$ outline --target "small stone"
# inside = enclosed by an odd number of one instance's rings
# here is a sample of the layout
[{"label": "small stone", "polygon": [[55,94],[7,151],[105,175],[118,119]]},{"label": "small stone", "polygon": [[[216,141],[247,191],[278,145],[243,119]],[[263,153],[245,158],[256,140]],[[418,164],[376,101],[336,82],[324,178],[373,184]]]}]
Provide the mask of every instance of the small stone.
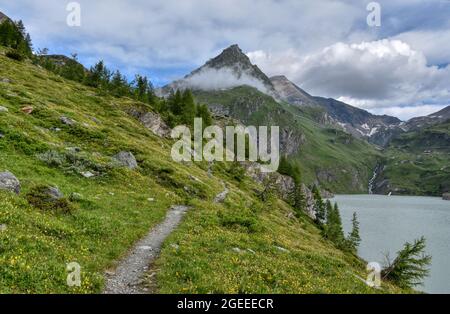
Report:
[{"label": "small stone", "polygon": [[81,194],[74,192],[70,194],[69,199],[71,201],[79,201],[83,199],[83,196]]},{"label": "small stone", "polygon": [[180,249],[179,248],[179,245],[175,244],[171,244],[171,247],[175,249],[176,250]]},{"label": "small stone", "polygon": [[275,246],[276,249],[282,252],[289,253],[290,253],[290,251],[284,248],[277,246]]},{"label": "small stone", "polygon": [[56,200],[60,199],[64,197],[63,193],[56,187],[49,187],[45,192],[52,200]]},{"label": "small stone", "polygon": [[81,148],[77,147],[67,147],[66,150],[70,152],[75,153],[81,152]]},{"label": "small stone", "polygon": [[28,106],[21,108],[21,111],[26,114],[31,114],[33,112],[34,108],[31,106]]},{"label": "small stone", "polygon": [[257,253],[253,250],[249,248],[246,250],[253,254],[255,254]]},{"label": "small stone", "polygon": [[0,224],[0,232],[3,232],[7,230],[7,225],[5,224]]},{"label": "small stone", "polygon": [[7,78],[2,78],[1,81],[3,83],[11,83],[11,80]]},{"label": "small stone", "polygon": [[4,138],[5,135],[4,134],[0,132],[0,139]]},{"label": "small stone", "polygon": [[8,109],[6,107],[0,106],[0,112],[8,112]]},{"label": "small stone", "polygon": [[86,178],[91,178],[95,176],[96,175],[89,171],[85,172],[82,172],[81,175]]},{"label": "small stone", "polygon": [[76,124],[76,121],[70,118],[63,116],[62,115],[60,119],[63,124],[70,126],[72,126]]},{"label": "small stone", "polygon": [[445,200],[450,201],[450,193],[444,193],[443,196],[443,200]]},{"label": "small stone", "polygon": [[148,198],[147,200],[150,202],[154,202],[156,200],[153,198]]},{"label": "small stone", "polygon": [[110,192],[109,191],[109,195],[114,196],[115,194],[116,193]]},{"label": "small stone", "polygon": [[50,128],[50,130],[56,132],[60,132],[61,130],[61,129],[57,127],[54,127]]},{"label": "small stone", "polygon": [[242,253],[242,250],[239,248],[236,247],[232,249],[234,252],[238,253]]}]

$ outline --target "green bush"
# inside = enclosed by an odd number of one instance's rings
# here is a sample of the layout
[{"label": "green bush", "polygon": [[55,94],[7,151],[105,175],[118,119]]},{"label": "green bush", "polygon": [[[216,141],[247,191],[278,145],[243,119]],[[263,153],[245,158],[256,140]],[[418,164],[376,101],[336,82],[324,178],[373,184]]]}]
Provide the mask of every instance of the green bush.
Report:
[{"label": "green bush", "polygon": [[70,214],[72,213],[74,209],[72,205],[67,198],[55,198],[49,195],[48,191],[50,188],[50,186],[44,185],[39,185],[34,187],[26,194],[26,198],[29,204],[38,209],[55,213]]},{"label": "green bush", "polygon": [[22,62],[20,61],[22,61],[26,58],[25,57],[23,54],[16,50],[11,50],[6,53],[6,55],[7,57],[14,60]]}]

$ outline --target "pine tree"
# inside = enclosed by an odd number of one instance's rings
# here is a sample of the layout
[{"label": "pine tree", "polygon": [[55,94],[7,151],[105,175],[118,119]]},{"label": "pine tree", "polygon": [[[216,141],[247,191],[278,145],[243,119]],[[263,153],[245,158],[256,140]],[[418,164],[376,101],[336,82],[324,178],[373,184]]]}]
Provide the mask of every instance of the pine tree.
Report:
[{"label": "pine tree", "polygon": [[314,185],[312,189],[312,193],[314,198],[314,208],[316,216],[316,222],[320,225],[324,224],[324,223],[326,219],[326,214],[325,203],[324,203],[320,193],[316,185]]},{"label": "pine tree", "polygon": [[181,119],[184,124],[189,125],[193,125],[195,116],[196,116],[196,105],[191,91],[186,89],[183,93],[182,98],[182,112]]},{"label": "pine tree", "polygon": [[213,121],[211,114],[207,106],[203,104],[204,105],[197,105],[196,114],[197,117],[202,118],[203,124],[203,128],[205,128],[211,125],[212,125]]},{"label": "pine tree", "polygon": [[134,83],[135,89],[135,97],[140,101],[147,103],[152,103],[153,101],[154,95],[154,91],[153,86],[146,76],[137,75],[136,74]]},{"label": "pine tree", "polygon": [[338,247],[342,249],[346,249],[345,244],[345,239],[342,227],[342,223],[339,211],[338,205],[336,204],[333,206],[329,200],[328,200],[326,204],[326,225],[322,228],[324,229],[323,233],[325,237],[333,242]]},{"label": "pine tree", "polygon": [[424,278],[429,275],[429,270],[428,268],[431,263],[432,256],[425,254],[426,240],[424,237],[419,238],[412,243],[405,243],[404,248],[397,253],[397,256],[393,262],[390,261],[388,257],[386,257],[387,261],[387,266],[382,271],[382,279],[390,280],[403,287],[408,287],[410,288],[422,283]]},{"label": "pine tree", "polygon": [[356,212],[353,213],[352,222],[352,229],[348,236],[347,241],[347,245],[349,250],[353,252],[357,252],[357,250],[361,241],[360,235],[359,232],[359,223],[358,221]]},{"label": "pine tree", "polygon": [[130,87],[125,76],[122,75],[119,70],[116,70],[112,76],[108,86],[110,91],[114,96],[119,97],[126,96],[130,94]]},{"label": "pine tree", "polygon": [[110,77],[111,75],[109,71],[106,67],[103,61],[100,61],[92,67],[91,68],[86,78],[86,83],[88,86],[105,89],[109,83]]}]

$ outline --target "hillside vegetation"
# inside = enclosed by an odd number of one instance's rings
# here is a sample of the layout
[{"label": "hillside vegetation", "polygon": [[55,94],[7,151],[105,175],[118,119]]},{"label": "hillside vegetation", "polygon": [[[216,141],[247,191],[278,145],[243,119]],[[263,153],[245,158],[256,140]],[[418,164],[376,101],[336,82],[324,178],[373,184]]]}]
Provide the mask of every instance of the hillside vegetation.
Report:
[{"label": "hillside vegetation", "polygon": [[304,182],[308,184],[318,183],[323,188],[336,193],[367,193],[369,179],[381,155],[374,146],[363,140],[358,139],[332,126],[315,122],[322,113],[313,108],[302,108],[284,103],[278,103],[272,97],[268,96],[249,86],[242,86],[230,90],[216,91],[195,91],[194,93],[199,102],[208,104],[212,109],[240,120],[247,125],[273,125],[280,126],[282,151],[289,154],[289,158],[301,168]]},{"label": "hillside vegetation", "polygon": [[[188,293],[206,292],[323,293],[400,293],[405,291],[385,282],[381,290],[371,289],[357,277],[366,278],[365,263],[351,253],[344,253],[322,237],[314,223],[305,214],[294,215],[291,207],[274,196],[264,203],[257,197],[259,187],[247,177],[239,181],[233,175],[229,164],[217,163],[212,166],[212,176],[208,175],[208,165],[203,163],[175,163],[170,156],[171,141],[154,135],[129,114],[130,109],[153,111],[151,107],[130,98],[119,98],[62,78],[26,61],[21,62],[8,59],[0,50],[0,105],[8,110],[0,112],[0,172],[10,171],[21,181],[20,195],[0,190],[0,293],[97,293],[103,290],[105,271],[112,268],[134,243],[164,218],[167,209],[176,204],[187,204],[191,208],[179,229],[171,235],[153,269],[157,276],[148,283],[153,292]],[[65,212],[40,209],[30,204],[29,192],[42,185],[57,186],[64,194],[69,210]],[[76,262],[82,266],[82,286],[71,288],[66,283],[66,264]],[[135,170],[117,166],[111,157],[121,151],[132,152],[139,166]],[[223,190],[223,182],[230,188],[230,195],[223,204],[214,204],[213,198]],[[321,130],[322,141],[332,138],[325,130]],[[86,171],[96,176],[85,177]]]}]

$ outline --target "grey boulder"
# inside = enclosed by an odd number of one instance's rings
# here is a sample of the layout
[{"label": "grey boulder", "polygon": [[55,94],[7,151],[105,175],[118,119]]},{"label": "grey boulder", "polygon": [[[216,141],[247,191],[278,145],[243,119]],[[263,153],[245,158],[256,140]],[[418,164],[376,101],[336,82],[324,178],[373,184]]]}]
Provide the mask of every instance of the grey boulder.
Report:
[{"label": "grey boulder", "polygon": [[5,172],[1,172],[0,175],[0,190],[5,190],[19,194],[21,189],[21,186],[19,180],[11,173],[7,171]]},{"label": "grey boulder", "polygon": [[120,165],[126,167],[130,169],[135,169],[138,165],[134,155],[130,152],[128,152],[122,151],[113,157]]}]

